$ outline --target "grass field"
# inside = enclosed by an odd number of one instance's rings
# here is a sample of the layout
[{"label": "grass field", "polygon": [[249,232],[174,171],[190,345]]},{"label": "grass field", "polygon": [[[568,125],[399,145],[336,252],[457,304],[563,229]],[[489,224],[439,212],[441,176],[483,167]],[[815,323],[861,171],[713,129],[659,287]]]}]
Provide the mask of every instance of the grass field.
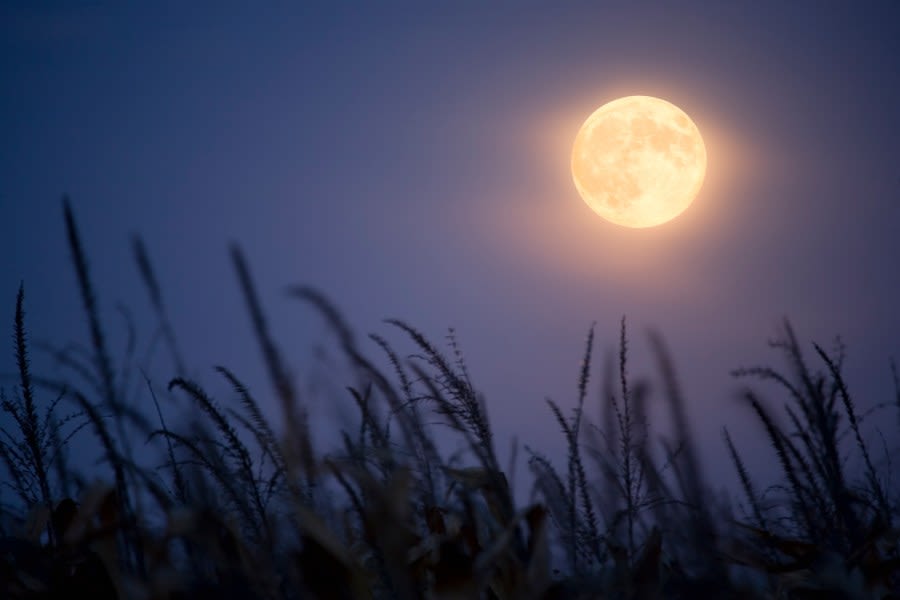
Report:
[{"label": "grass field", "polygon": [[[232,248],[232,261],[272,386],[249,390],[232,368],[216,368],[233,393],[220,401],[189,378],[153,266],[140,239],[134,242],[133,255],[155,312],[160,340],[171,359],[172,376],[165,381],[144,380],[146,403],[138,410],[125,398],[125,382],[145,377],[136,361],[111,356],[86,257],[71,207],[63,202],[70,251],[91,336],[87,353],[60,344],[55,356],[58,374],[32,374],[24,286],[16,297],[13,323],[16,379],[3,389],[4,428],[0,437],[0,587],[8,598],[817,598],[900,598],[897,492],[887,484],[892,468],[884,438],[867,439],[859,426],[862,420],[843,374],[843,348],[832,351],[799,341],[788,323],[776,345],[784,365],[736,370],[748,385],[743,398],[781,471],[778,481],[752,481],[727,430],[722,441],[740,478],[742,496],[721,507],[700,470],[674,368],[662,339],[651,338],[662,395],[677,435],[660,445],[647,418],[648,386],[628,377],[628,333],[622,320],[617,366],[598,379],[591,370],[594,331],[588,333],[575,408],[568,413],[550,400],[547,407],[565,440],[568,454],[556,461],[526,443],[523,453],[535,493],[523,504],[511,490],[484,403],[471,379],[453,334],[438,346],[408,322],[387,322],[406,337],[412,351],[395,348],[379,335],[370,335],[384,356],[366,357],[353,332],[329,300],[310,288],[292,288],[291,294],[313,306],[332,328],[353,374],[346,392],[358,409],[357,423],[323,452],[324,440],[315,440],[298,384],[290,377],[239,247]],[[104,461],[88,471],[74,466],[71,445],[86,438],[102,449]],[[582,407],[595,384],[604,399],[602,423],[589,423]],[[460,441],[465,453],[451,453],[436,438],[436,419]],[[189,403],[196,418],[175,426],[171,406]],[[897,403],[875,407],[895,424]],[[277,423],[265,419],[261,406],[278,406]],[[776,392],[764,400],[755,390],[760,382]]]}]

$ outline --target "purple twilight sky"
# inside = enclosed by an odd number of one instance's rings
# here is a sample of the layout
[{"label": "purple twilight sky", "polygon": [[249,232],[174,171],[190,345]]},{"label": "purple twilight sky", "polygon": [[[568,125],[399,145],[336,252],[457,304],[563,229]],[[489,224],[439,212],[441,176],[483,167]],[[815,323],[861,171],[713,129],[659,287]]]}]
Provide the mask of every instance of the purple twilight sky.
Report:
[{"label": "purple twilight sky", "polygon": [[[359,333],[380,332],[406,352],[412,347],[381,319],[400,316],[439,342],[454,327],[476,385],[485,395],[504,455],[512,436],[555,455],[564,444],[543,398],[573,406],[585,334],[597,321],[596,375],[616,345],[619,319],[628,315],[635,375],[654,375],[646,331],[659,330],[672,350],[700,444],[713,476],[729,483],[719,428],[728,424],[739,447],[751,452],[761,447],[761,429],[736,398],[739,385],[728,373],[737,366],[780,360],[766,345],[787,315],[805,344],[844,338],[851,389],[862,406],[893,399],[889,358],[900,353],[900,160],[900,4],[893,2],[455,2],[191,3],[3,3],[0,16],[0,297],[10,332],[18,282],[24,279],[32,340],[89,341],[65,241],[60,197],[70,193],[116,356],[124,341],[119,301],[135,312],[144,349],[152,332],[152,313],[130,253],[130,235],[144,236],[194,377],[217,388],[213,365],[228,364],[265,398],[269,388],[227,250],[233,240],[243,246],[279,344],[300,382],[323,379],[316,348],[334,343],[318,314],[284,294],[288,284],[307,283],[328,294]],[[631,94],[660,96],[686,110],[704,135],[709,157],[707,180],[693,207],[668,225],[643,231],[616,227],[597,217],[576,194],[569,171],[570,146],[584,118],[606,101]],[[312,407],[323,446],[341,413],[324,390]],[[173,373],[163,353],[156,352],[151,371],[162,383]],[[768,449],[747,458],[755,470],[775,461]],[[598,415],[598,376],[591,389],[589,416]],[[896,429],[894,413],[879,422],[888,436]],[[13,372],[10,353],[0,372]],[[51,367],[35,349],[36,365]]]}]

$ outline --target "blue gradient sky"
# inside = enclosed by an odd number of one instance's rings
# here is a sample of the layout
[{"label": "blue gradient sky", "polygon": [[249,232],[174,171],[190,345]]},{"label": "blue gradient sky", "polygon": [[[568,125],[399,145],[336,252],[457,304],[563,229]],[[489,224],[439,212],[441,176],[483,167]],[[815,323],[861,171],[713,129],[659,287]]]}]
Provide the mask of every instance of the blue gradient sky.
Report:
[{"label": "blue gradient sky", "polygon": [[[6,3],[0,11],[0,290],[10,328],[18,282],[24,279],[32,338],[88,341],[63,232],[60,194],[71,193],[111,337],[121,348],[124,330],[113,306],[124,302],[137,314],[145,347],[154,322],[128,247],[133,232],[145,238],[195,377],[213,381],[212,365],[228,364],[260,391],[269,390],[226,249],[231,240],[243,245],[280,344],[299,378],[316,381],[321,370],[314,348],[331,340],[318,315],[283,294],[287,284],[308,283],[328,294],[360,333],[377,331],[409,349],[380,319],[400,316],[438,340],[454,326],[476,384],[484,392],[504,450],[513,432],[534,447],[556,452],[563,443],[543,401],[547,395],[571,407],[586,331],[597,321],[598,358],[614,350],[621,315],[631,324],[634,375],[654,374],[644,333],[658,328],[673,350],[701,446],[718,479],[722,453],[720,426],[729,425],[740,448],[757,449],[761,430],[737,401],[730,368],[780,358],[765,346],[787,315],[803,340],[829,344],[837,333],[848,343],[850,384],[862,406],[892,399],[888,358],[899,353],[900,253],[900,6],[897,2],[694,2],[522,2],[344,3],[207,6],[153,3],[153,8]],[[707,182],[693,206],[675,221],[654,230],[629,230],[606,223],[589,210],[574,190],[568,168],[570,146],[585,116],[610,99],[634,93],[664,97],[690,114],[705,137],[709,159]],[[312,408],[318,419],[334,422],[334,406],[322,401]],[[756,469],[774,461],[767,450],[748,460]],[[169,374],[159,352],[153,363],[160,380]]]}]

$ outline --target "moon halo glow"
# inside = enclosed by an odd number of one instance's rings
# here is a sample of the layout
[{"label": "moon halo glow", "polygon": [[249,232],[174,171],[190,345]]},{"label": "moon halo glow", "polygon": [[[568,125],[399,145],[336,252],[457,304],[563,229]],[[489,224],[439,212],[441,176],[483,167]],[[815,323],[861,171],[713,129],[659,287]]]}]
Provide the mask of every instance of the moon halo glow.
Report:
[{"label": "moon halo glow", "polygon": [[665,100],[648,96],[627,96],[604,104],[589,116],[577,134],[572,151],[571,168],[576,189],[591,209],[612,223],[633,228],[646,228],[662,224],[678,216],[693,202],[703,183],[707,164],[706,149],[697,126],[682,110]]}]

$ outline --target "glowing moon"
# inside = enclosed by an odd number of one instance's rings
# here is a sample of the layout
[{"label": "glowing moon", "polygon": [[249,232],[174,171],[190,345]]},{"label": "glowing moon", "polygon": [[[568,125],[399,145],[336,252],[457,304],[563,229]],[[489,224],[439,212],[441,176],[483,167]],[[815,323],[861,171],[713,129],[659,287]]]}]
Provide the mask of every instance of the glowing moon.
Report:
[{"label": "glowing moon", "polygon": [[577,134],[572,152],[571,167],[575,186],[584,200],[597,214],[616,224],[637,228],[652,227],[667,222],[680,214],[693,202],[704,181],[707,162],[706,149],[699,131],[694,123],[681,109],[662,99],[648,96],[628,96],[606,103],[588,117]]}]

